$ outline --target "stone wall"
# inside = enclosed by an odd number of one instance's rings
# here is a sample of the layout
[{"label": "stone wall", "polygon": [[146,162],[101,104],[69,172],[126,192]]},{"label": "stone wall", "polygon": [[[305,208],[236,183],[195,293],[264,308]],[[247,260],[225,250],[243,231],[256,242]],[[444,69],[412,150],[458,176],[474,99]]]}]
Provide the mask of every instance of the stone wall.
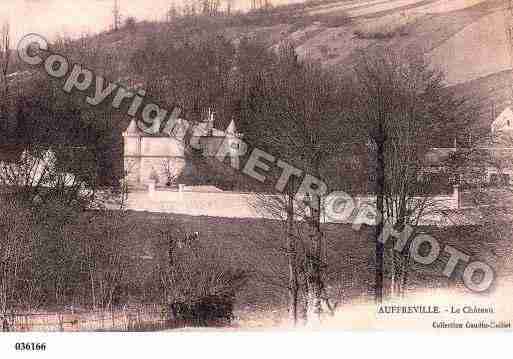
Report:
[{"label": "stone wall", "polygon": [[133,210],[154,212],[183,214],[197,216],[207,216],[237,218],[257,218],[264,217],[250,205],[256,199],[256,195],[249,193],[219,192],[202,192],[161,190],[157,190],[152,194],[147,191],[130,192],[128,196],[127,208]]},{"label": "stone wall", "polygon": [[[276,219],[273,215],[267,214],[255,206],[261,196],[254,193],[246,193],[214,191],[210,192],[195,192],[192,187],[182,187],[182,191],[165,190],[145,191],[132,192],[128,194],[127,209],[141,211],[182,214],[194,216],[204,216],[234,218],[261,218]],[[459,191],[457,186],[451,196],[440,196],[430,199],[432,206],[444,210],[459,210]],[[422,224],[441,224],[444,219],[444,215],[433,213],[424,218]],[[374,205],[375,197],[366,197],[359,197],[355,199],[355,205],[358,209],[366,205]],[[353,223],[354,218],[349,218],[344,223]],[[325,222],[331,222],[330,218],[325,218]],[[285,212],[281,216],[285,218]]]}]

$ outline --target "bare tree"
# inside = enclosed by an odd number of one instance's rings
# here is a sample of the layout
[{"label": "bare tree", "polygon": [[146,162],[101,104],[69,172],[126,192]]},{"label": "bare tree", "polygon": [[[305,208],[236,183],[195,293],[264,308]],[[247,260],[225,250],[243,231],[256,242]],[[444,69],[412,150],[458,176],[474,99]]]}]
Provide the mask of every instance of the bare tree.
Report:
[{"label": "bare tree", "polygon": [[[251,104],[247,106],[256,110],[248,115],[253,116],[260,135],[254,142],[271,153],[279,153],[281,159],[303,170],[320,182],[324,177],[323,167],[327,158],[334,156],[345,137],[351,133],[345,101],[350,101],[350,95],[347,87],[342,84],[337,77],[315,65],[301,62],[291,45],[285,44],[281,47],[276,64],[269,69],[258,74],[258,81],[248,94]],[[309,213],[305,220],[309,227],[305,242],[304,265],[306,277],[302,290],[305,294],[308,320],[317,320],[323,312],[326,288],[324,281],[326,265],[323,255],[324,251],[324,242],[321,224],[322,191],[312,192],[308,199],[297,181],[295,188],[287,188],[289,199],[282,202],[283,212],[289,214],[288,221],[294,221],[293,216],[295,212],[293,199],[303,201],[309,208]],[[289,231],[289,245],[294,243]]]},{"label": "bare tree", "polygon": [[[274,255],[280,255],[285,257],[287,261],[288,277],[288,282],[281,285],[286,288],[288,292],[288,309],[290,320],[293,325],[297,325],[299,320],[301,292],[305,288],[300,284],[305,282],[306,269],[304,265],[305,251],[305,220],[305,207],[304,203],[295,199],[295,181],[291,180],[287,186],[283,194],[276,194],[272,195],[263,193],[257,194],[255,198],[250,204],[257,212],[262,214],[265,218],[272,218],[282,223],[283,233],[279,234],[277,240],[285,239],[284,243],[277,248],[272,247]],[[266,243],[257,243],[265,246]]]},{"label": "bare tree", "polygon": [[[510,65],[513,65],[513,0],[508,0],[508,8],[506,12],[505,27],[506,25],[506,32],[508,43],[508,48],[510,59]],[[513,90],[513,72],[510,79],[510,94],[509,92],[510,98],[510,102],[513,104]]]},{"label": "bare tree", "polygon": [[163,160],[162,163],[161,169],[166,178],[166,183],[164,184],[168,187],[171,187],[176,185],[177,178],[178,178],[176,170],[173,166],[173,162],[169,160]]},{"label": "bare tree", "polygon": [[201,5],[201,11],[202,15],[209,16],[215,16],[219,15],[221,3],[221,0],[201,0],[200,7]]},{"label": "bare tree", "polygon": [[0,312],[1,318],[4,323],[4,327],[10,323],[8,314],[14,310],[17,305],[27,303],[20,290],[20,285],[23,280],[29,266],[32,252],[33,241],[36,237],[35,230],[30,224],[30,215],[26,209],[19,207],[15,201],[2,198],[2,203],[0,207],[0,214],[1,216],[0,225]]},{"label": "bare tree", "polygon": [[178,17],[179,13],[175,3],[176,2],[172,1],[166,13],[166,20],[169,24],[171,22]]},{"label": "bare tree", "polygon": [[[7,121],[8,103],[9,99],[8,78],[7,78],[10,62],[11,55],[10,40],[10,25],[6,21],[0,30],[0,81],[2,88],[2,92],[0,102],[0,120],[4,120]],[[0,124],[0,126],[4,126],[6,124]]]},{"label": "bare tree", "polygon": [[137,20],[135,17],[129,16],[131,17],[126,18],[125,23],[125,28],[128,29],[129,32],[133,34],[137,31]]},{"label": "bare tree", "polygon": [[235,0],[225,0],[226,6],[226,15],[230,16],[232,12],[232,10]]},{"label": "bare tree", "polygon": [[119,3],[119,0],[114,0],[113,9],[113,29],[114,31],[118,31],[121,26],[121,15]]},{"label": "bare tree", "polygon": [[[439,140],[459,134],[474,120],[473,113],[463,99],[459,99],[444,89],[442,73],[431,69],[428,62],[421,55],[415,55],[414,49],[396,50],[385,47],[380,47],[375,50],[362,54],[355,69],[361,89],[360,106],[361,124],[363,140],[370,141],[370,148],[375,165],[374,169],[375,183],[373,191],[376,195],[377,224],[375,228],[376,262],[375,299],[379,303],[383,300],[385,285],[385,246],[380,239],[386,229],[386,224],[391,224],[396,230],[403,231],[406,225],[415,227],[423,217],[433,216],[435,211],[440,210],[436,197],[438,188],[433,188],[431,180],[420,180],[425,171],[425,161],[427,153],[434,147],[443,147]],[[393,248],[390,248],[391,276],[391,287],[399,291],[399,283],[406,284],[409,255],[396,257]],[[438,168],[443,170],[444,164],[440,161]]]}]

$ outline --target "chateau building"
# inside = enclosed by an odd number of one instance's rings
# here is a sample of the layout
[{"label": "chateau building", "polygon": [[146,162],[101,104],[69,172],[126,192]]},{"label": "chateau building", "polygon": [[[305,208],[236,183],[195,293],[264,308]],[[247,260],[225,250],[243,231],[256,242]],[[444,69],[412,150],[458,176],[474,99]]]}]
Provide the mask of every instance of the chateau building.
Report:
[{"label": "chateau building", "polygon": [[[190,150],[180,139],[184,138],[187,126],[183,120],[179,119],[175,128],[179,131],[172,136],[165,134],[150,135],[139,129],[134,118],[123,134],[124,142],[124,170],[129,187],[145,187],[148,183],[153,182],[159,187],[176,185],[176,179],[188,168],[187,155]],[[213,112],[209,110],[207,118],[203,121],[193,126],[192,137],[189,142],[195,149],[199,150],[207,157],[214,157],[217,153],[221,146],[229,146],[236,151],[242,135],[238,132],[234,121],[232,120],[226,130],[219,130],[215,128],[215,120]]]}]

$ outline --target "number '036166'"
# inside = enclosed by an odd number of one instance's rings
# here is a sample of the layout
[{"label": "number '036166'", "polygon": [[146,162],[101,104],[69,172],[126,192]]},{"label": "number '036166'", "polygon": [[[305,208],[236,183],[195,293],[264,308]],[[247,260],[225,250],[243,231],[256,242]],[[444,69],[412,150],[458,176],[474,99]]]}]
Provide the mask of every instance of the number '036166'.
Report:
[{"label": "number '036166'", "polygon": [[46,349],[46,343],[42,343],[24,342],[20,342],[15,344],[15,350],[18,351],[45,351]]}]

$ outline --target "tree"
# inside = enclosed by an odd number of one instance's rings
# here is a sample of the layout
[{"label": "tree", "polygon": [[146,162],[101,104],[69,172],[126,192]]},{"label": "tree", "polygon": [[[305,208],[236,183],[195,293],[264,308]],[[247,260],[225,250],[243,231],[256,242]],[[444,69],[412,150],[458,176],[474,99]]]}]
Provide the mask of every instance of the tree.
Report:
[{"label": "tree", "polygon": [[220,0],[202,0],[201,4],[202,10],[202,14],[206,16],[217,16],[219,12],[220,2]]},{"label": "tree", "polygon": [[[275,278],[273,278],[272,284],[277,284],[282,288],[286,288],[288,295],[288,309],[290,321],[294,326],[298,324],[300,312],[301,292],[303,286],[300,284],[305,282],[306,274],[303,258],[306,258],[305,247],[303,242],[305,229],[305,205],[295,199],[295,181],[291,180],[289,184],[287,185],[283,194],[276,194],[262,193],[256,194],[256,198],[250,203],[258,213],[260,213],[267,218],[271,218],[282,223],[283,232],[278,233],[276,240],[284,243],[277,248],[274,248],[273,255],[279,255],[286,258],[288,274],[287,282],[281,283]],[[257,243],[263,246],[267,245],[271,238],[266,238],[265,243]],[[263,273],[257,274],[262,277]]]},{"label": "tree", "polygon": [[[345,138],[351,133],[349,115],[347,104],[351,101],[351,91],[340,79],[315,64],[300,61],[291,45],[285,44],[280,49],[279,54],[274,63],[267,68],[257,70],[247,92],[243,106],[247,111],[243,112],[247,122],[253,123],[253,136],[248,133],[248,140],[251,144],[269,152],[279,154],[279,159],[305,171],[309,175],[321,181],[324,177],[323,168],[326,159],[335,155]],[[294,257],[297,240],[291,230],[297,211],[296,200],[306,204],[310,212],[305,219],[309,226],[309,233],[305,236],[304,269],[306,277],[302,287],[306,297],[307,319],[311,321],[321,316],[326,291],[323,275],[326,265],[323,255],[323,235],[321,227],[322,204],[323,200],[322,194],[313,194],[310,198],[306,198],[299,187],[299,181],[295,181],[294,186],[289,183],[285,190],[285,200],[281,201],[288,225],[287,234],[287,246]],[[295,280],[292,271],[291,282]]]},{"label": "tree", "polygon": [[[97,162],[98,180],[105,184],[118,183],[117,178],[122,177],[121,167],[118,163],[121,158],[120,143],[121,134],[126,128],[126,118],[107,101],[97,106],[89,106],[85,100],[87,94],[75,92],[72,97],[62,89],[62,83],[53,79],[42,73],[34,72],[30,74],[30,81],[20,81],[16,83],[17,96],[13,111],[17,124],[16,134],[10,137],[15,138],[17,143],[40,144],[65,144],[70,147],[78,147],[87,148],[94,156]],[[95,69],[96,75],[108,78],[119,78],[120,70],[115,66],[116,60],[116,55],[102,53],[99,45],[86,36],[72,41],[66,38],[59,38],[53,45],[55,50],[68,58],[81,63],[91,69]]]},{"label": "tree", "polygon": [[37,237],[37,229],[32,226],[30,220],[31,214],[27,209],[20,206],[17,202],[3,196],[0,206],[0,288],[0,315],[8,324],[8,314],[18,305],[28,304],[23,292],[23,288],[31,287],[30,282],[26,281],[27,275],[30,271],[31,259],[34,243]]},{"label": "tree", "polygon": [[271,4],[269,0],[251,0],[251,10],[256,11],[264,10],[268,10],[271,6]]},{"label": "tree", "polygon": [[[0,103],[0,121],[7,121],[8,117],[9,96],[8,80],[7,76],[8,74],[11,56],[10,39],[10,28],[9,23],[5,22],[0,30],[0,81],[2,88]],[[0,128],[7,129],[6,124],[0,124]]]},{"label": "tree", "polygon": [[121,14],[119,4],[119,0],[114,0],[113,9],[113,29],[114,31],[118,31],[121,26]]},{"label": "tree", "polygon": [[134,34],[137,30],[137,22],[136,18],[132,17],[128,17],[125,21],[125,26],[129,31],[130,33]]},{"label": "tree", "polygon": [[[447,139],[464,133],[463,129],[473,120],[473,112],[466,104],[465,99],[459,99],[444,89],[443,74],[431,68],[425,58],[413,49],[397,50],[386,47],[378,47],[373,51],[361,53],[355,71],[362,96],[359,97],[360,126],[362,141],[369,141],[371,156],[374,166],[375,185],[373,191],[376,195],[377,222],[374,233],[376,262],[375,299],[379,303],[384,299],[384,274],[389,271],[392,287],[398,290],[399,282],[404,286],[407,279],[408,254],[395,257],[393,248],[389,247],[391,255],[391,268],[387,271],[385,267],[385,246],[380,239],[389,224],[397,230],[403,231],[406,225],[416,226],[422,217],[429,215],[440,209],[435,202],[431,181],[418,181],[425,173],[425,161],[427,153],[434,147],[447,146]],[[443,168],[443,162],[438,165]]]},{"label": "tree", "polygon": [[231,113],[224,113],[224,109],[229,109],[231,97],[226,95],[231,94],[231,75],[236,54],[234,46],[229,41],[219,34],[210,34],[198,40],[193,40],[186,37],[185,41],[176,43],[171,46],[162,46],[163,41],[155,36],[147,38],[144,48],[134,54],[131,61],[134,70],[142,75],[148,95],[158,103],[171,109],[178,104],[189,121],[195,121],[202,120],[206,109],[211,108],[222,117],[231,118]]},{"label": "tree", "polygon": [[178,17],[179,13],[174,1],[172,1],[166,14],[166,20],[169,24],[170,23],[175,19]]},{"label": "tree", "polygon": [[226,5],[226,15],[230,16],[231,15],[234,2],[234,0],[227,0],[225,1]]},{"label": "tree", "polygon": [[162,161],[161,162],[161,170],[164,175],[166,179],[166,181],[165,185],[168,187],[172,187],[176,185],[178,176],[175,168],[174,165],[173,161],[169,160],[164,160]]},{"label": "tree", "polygon": [[[497,282],[500,281],[499,277],[509,275],[511,271],[510,259],[513,252],[511,244],[513,221],[513,163],[512,158],[513,136],[509,122],[504,121],[503,123],[493,124],[491,128],[487,128],[487,132],[472,136],[472,141],[457,149],[451,159],[451,170],[458,182],[463,204],[467,208],[473,208],[467,217],[473,222],[473,235],[483,239],[479,242],[480,248],[475,251],[485,262],[494,267]],[[497,119],[493,115],[492,120]]]}]

